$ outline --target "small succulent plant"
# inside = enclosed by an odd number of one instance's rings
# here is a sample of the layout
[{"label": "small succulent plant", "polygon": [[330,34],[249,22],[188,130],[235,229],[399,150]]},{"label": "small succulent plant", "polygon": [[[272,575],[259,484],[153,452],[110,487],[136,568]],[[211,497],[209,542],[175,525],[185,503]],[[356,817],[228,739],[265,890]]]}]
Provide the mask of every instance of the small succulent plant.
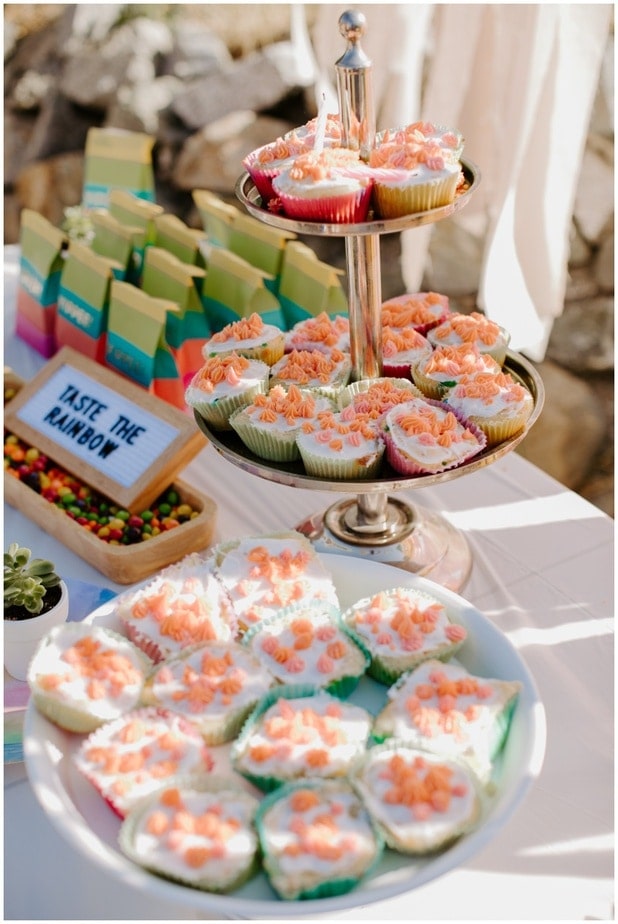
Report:
[{"label": "small succulent plant", "polygon": [[[60,578],[55,571],[55,565],[47,560],[32,557],[31,550],[13,542],[4,554],[4,618],[19,619],[20,610],[23,614],[22,619],[40,614],[44,609],[48,592],[54,588],[59,588]],[[55,604],[59,592],[52,594]]]}]

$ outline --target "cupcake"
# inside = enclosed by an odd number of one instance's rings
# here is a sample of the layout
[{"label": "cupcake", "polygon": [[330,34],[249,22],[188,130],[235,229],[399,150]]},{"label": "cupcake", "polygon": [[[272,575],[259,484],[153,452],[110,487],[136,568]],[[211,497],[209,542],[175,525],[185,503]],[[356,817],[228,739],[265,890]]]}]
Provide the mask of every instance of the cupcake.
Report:
[{"label": "cupcake", "polygon": [[354,638],[358,638],[372,658],[367,672],[380,682],[389,685],[405,673],[424,661],[431,659],[448,660],[457,652],[467,638],[466,628],[452,620],[447,607],[431,595],[412,588],[396,587],[357,601],[342,614],[342,618]]},{"label": "cupcake", "polygon": [[51,630],[40,643],[29,666],[27,679],[33,702],[38,711],[58,726],[71,732],[88,733],[138,706],[147,675],[152,666],[151,660],[129,640],[108,628],[81,623],[66,623]]},{"label": "cupcake", "polygon": [[197,410],[213,429],[230,430],[229,419],[234,410],[243,407],[252,401],[256,394],[267,391],[270,367],[264,362],[257,360],[251,360],[233,353],[208,357],[193,378],[185,392],[185,400],[188,406]]},{"label": "cupcake", "polygon": [[276,679],[283,683],[302,683],[325,689],[338,696],[348,696],[353,692],[369,664],[369,655],[357,642],[352,640],[340,621],[338,608],[319,602],[301,602],[268,619],[263,620],[245,633],[242,641]]},{"label": "cupcake", "polygon": [[156,666],[147,677],[142,694],[143,705],[154,705],[172,710],[183,715],[195,725],[208,745],[219,745],[235,737],[249,713],[276,680],[264,664],[248,650],[233,641],[223,642],[212,642],[167,659]]},{"label": "cupcake", "polygon": [[255,797],[226,780],[209,777],[197,780],[172,780],[129,812],[121,825],[118,842],[122,853],[139,866],[157,875],[189,887],[216,893],[228,893],[238,888],[251,878],[259,867],[257,834],[253,822],[258,803]]},{"label": "cupcake", "polygon": [[478,373],[462,377],[457,384],[447,390],[443,399],[449,406],[463,414],[486,435],[488,446],[493,446],[514,436],[524,428],[533,410],[534,404],[532,396],[526,387],[519,383],[509,374],[502,372],[498,374],[486,373]]},{"label": "cupcake", "polygon": [[344,353],[350,353],[350,339],[349,320],[347,316],[341,314],[331,318],[325,311],[314,317],[310,317],[296,323],[285,335],[285,352],[317,350],[328,355],[334,350],[338,350]]},{"label": "cupcake", "polygon": [[428,332],[427,337],[433,347],[466,345],[475,346],[481,354],[488,354],[502,366],[505,360],[509,339],[508,333],[495,322],[489,319],[479,312],[473,312],[467,315],[453,312],[445,320]]},{"label": "cupcake", "polygon": [[171,777],[182,775],[202,777],[213,769],[214,761],[197,728],[184,717],[170,711],[156,708],[140,708],[132,711],[115,720],[106,723],[88,735],[73,756],[76,768],[94,787],[118,817],[124,818],[137,803],[157,790]]},{"label": "cupcake", "polygon": [[448,297],[443,294],[431,292],[412,293],[394,297],[383,302],[380,309],[382,327],[388,327],[400,331],[412,327],[419,333],[426,335],[431,328],[436,326],[447,318],[450,312]]},{"label": "cupcake", "polygon": [[399,330],[387,326],[382,329],[382,354],[383,372],[384,376],[403,377],[411,377],[411,368],[430,356],[433,351],[433,347],[426,337],[413,328],[406,328]]},{"label": "cupcake", "polygon": [[321,412],[332,409],[332,404],[329,398],[305,391],[292,384],[287,389],[280,385],[274,385],[267,394],[258,394],[251,404],[234,412],[229,419],[230,425],[247,447],[259,457],[270,461],[283,462],[299,460],[300,455],[296,442],[296,436],[305,421],[315,421]]},{"label": "cupcake", "polygon": [[348,383],[352,369],[352,365],[350,355],[334,348],[328,355],[316,350],[294,350],[286,354],[270,368],[270,386],[279,385],[289,386],[293,384],[305,390],[313,390],[328,396],[334,396]]},{"label": "cupcake", "polygon": [[410,138],[393,141],[380,141],[370,153],[369,162],[374,180],[373,197],[376,214],[385,220],[422,212],[448,205],[454,201],[458,187],[462,179],[461,165],[455,153],[446,149],[436,141],[420,141]]},{"label": "cupcake", "polygon": [[388,702],[375,718],[372,733],[377,741],[392,737],[411,746],[427,750],[444,757],[464,760],[485,785],[489,781],[494,763],[505,744],[521,687],[519,682],[485,678],[470,673],[462,665],[429,659],[401,677],[387,692]]},{"label": "cupcake", "polygon": [[261,316],[254,312],[250,316],[228,324],[210,337],[202,347],[202,354],[205,359],[215,356],[233,353],[246,358],[263,362],[270,366],[279,360],[283,356],[285,344],[285,334],[277,325],[265,324]]},{"label": "cupcake", "polygon": [[481,815],[481,802],[474,776],[469,769],[456,761],[434,755],[400,743],[370,748],[354,772],[352,783],[358,792],[371,816],[379,827],[387,846],[400,853],[421,856],[443,850],[469,831],[479,822]]},{"label": "cupcake", "polygon": [[464,142],[463,136],[460,131],[432,122],[419,120],[397,129],[388,129],[379,135],[378,143],[393,142],[409,142],[421,144],[436,144],[443,149],[447,158],[459,160],[463,152]]},{"label": "cupcake", "polygon": [[396,406],[383,417],[381,425],[385,446],[385,457],[396,472],[408,476],[439,473],[457,467],[480,453],[486,447],[487,437],[477,427],[444,404],[426,399],[413,399],[407,403]]},{"label": "cupcake", "polygon": [[386,377],[379,377],[374,379],[362,379],[348,385],[339,395],[339,404],[342,409],[351,404],[357,413],[365,415],[374,420],[379,420],[389,410],[396,405],[409,401],[412,397],[422,397],[422,393],[408,378]]},{"label": "cupcake", "polygon": [[343,894],[353,889],[377,864],[383,852],[383,840],[357,794],[347,782],[335,780],[317,781],[303,780],[284,786],[267,795],[261,802],[256,814],[256,824],[263,857],[263,867],[272,886],[283,900],[315,899]]},{"label": "cupcake", "polygon": [[480,372],[484,373],[497,374],[501,373],[501,366],[493,357],[486,353],[482,355],[475,345],[462,344],[455,346],[444,346],[434,349],[432,353],[411,368],[412,379],[416,385],[427,398],[440,399],[447,390],[459,381],[462,377]]},{"label": "cupcake", "polygon": [[248,537],[221,544],[213,550],[213,560],[217,575],[229,595],[242,631],[295,603],[316,600],[338,606],[338,600],[332,576],[322,562],[310,541],[300,533],[292,530],[256,537]]},{"label": "cupcake", "polygon": [[175,564],[163,569],[151,580],[141,587],[124,592],[115,600],[115,612],[128,637],[156,663],[189,647],[214,641],[229,641],[235,637],[236,625],[233,607],[223,587],[213,572],[211,564],[196,554],[191,554]]},{"label": "cupcake", "polygon": [[372,721],[372,715],[361,707],[339,699],[322,690],[305,685],[277,687],[264,697],[251,715],[231,751],[230,758],[234,769],[263,791],[271,791],[284,783],[300,779],[321,779],[344,778],[364,752],[369,738]]},{"label": "cupcake", "polygon": [[313,139],[307,135],[301,136],[291,131],[286,137],[281,137],[254,150],[243,159],[243,165],[254,183],[263,200],[267,203],[275,196],[272,186],[273,181],[283,169],[291,165],[296,157],[313,149]]},{"label": "cupcake", "polygon": [[318,420],[305,422],[297,436],[297,444],[306,473],[314,477],[339,480],[370,479],[376,477],[380,469],[385,450],[376,421],[364,414],[358,413],[351,404],[339,412],[325,412],[319,415]]},{"label": "cupcake", "polygon": [[325,148],[319,152],[311,151],[296,158],[291,166],[281,171],[272,182],[273,192],[280,202],[285,215],[296,220],[335,223],[359,223],[366,220],[371,200],[372,186],[371,174],[357,152],[346,148]]}]

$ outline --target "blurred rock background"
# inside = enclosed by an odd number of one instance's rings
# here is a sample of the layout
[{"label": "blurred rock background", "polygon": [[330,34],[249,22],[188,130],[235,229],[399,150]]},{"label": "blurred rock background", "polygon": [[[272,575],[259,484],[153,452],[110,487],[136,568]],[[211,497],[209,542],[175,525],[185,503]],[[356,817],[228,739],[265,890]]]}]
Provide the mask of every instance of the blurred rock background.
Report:
[{"label": "blurred rock background", "polygon": [[[104,4],[10,4],[4,4],[4,243],[18,242],[20,209],[30,207],[60,226],[65,208],[80,203],[83,183],[83,151],[88,128],[107,126],[148,133],[156,139],[153,151],[158,202],[193,227],[201,226],[191,198],[191,189],[206,188],[235,204],[234,188],[245,154],[315,115],[315,105],[303,57],[293,40],[291,4]],[[537,365],[547,391],[543,413],[517,451],[613,517],[614,511],[614,142],[613,31],[612,27],[591,120],[572,221],[568,287],[562,316],[556,320],[545,360]],[[477,241],[446,221],[435,225],[423,287],[449,294],[454,310],[474,311],[480,249]],[[404,292],[399,270],[399,235],[381,237],[382,295],[387,298]],[[324,261],[345,267],[344,241],[337,238],[307,239]],[[306,6],[309,31],[316,6]]]}]

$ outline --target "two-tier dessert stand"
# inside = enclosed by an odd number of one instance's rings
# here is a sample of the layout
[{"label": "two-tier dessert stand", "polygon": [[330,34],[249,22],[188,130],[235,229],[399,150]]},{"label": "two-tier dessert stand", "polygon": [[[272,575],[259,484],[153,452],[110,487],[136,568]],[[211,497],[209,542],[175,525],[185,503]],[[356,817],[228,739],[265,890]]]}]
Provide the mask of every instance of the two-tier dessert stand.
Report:
[{"label": "two-tier dessert stand", "polygon": [[[462,589],[472,568],[472,555],[465,537],[441,515],[397,497],[392,492],[430,486],[475,472],[511,451],[523,439],[540,414],[545,396],[542,381],[535,369],[520,355],[509,352],[504,368],[531,392],[535,406],[525,428],[512,438],[485,451],[458,468],[436,474],[403,478],[386,466],[377,480],[331,481],[305,475],[301,462],[280,464],[262,461],[244,446],[233,430],[212,432],[197,411],[196,422],[214,446],[229,462],[258,476],[284,485],[342,493],[345,497],[295,527],[310,539],[318,551],[360,556],[395,565],[431,579],[454,591]],[[464,186],[450,205],[386,221],[373,218],[358,224],[333,224],[292,220],[267,209],[248,174],[242,174],[236,185],[236,194],[249,213],[268,225],[299,234],[345,238],[352,373],[352,381],[382,376],[381,323],[380,235],[400,232],[445,219],[465,206],[481,181],[477,166],[463,159]],[[348,11],[339,18],[339,28],[347,43],[345,52],[335,65],[344,146],[356,148],[365,160],[376,139],[370,63],[359,42],[365,30],[365,18],[361,12]]]}]

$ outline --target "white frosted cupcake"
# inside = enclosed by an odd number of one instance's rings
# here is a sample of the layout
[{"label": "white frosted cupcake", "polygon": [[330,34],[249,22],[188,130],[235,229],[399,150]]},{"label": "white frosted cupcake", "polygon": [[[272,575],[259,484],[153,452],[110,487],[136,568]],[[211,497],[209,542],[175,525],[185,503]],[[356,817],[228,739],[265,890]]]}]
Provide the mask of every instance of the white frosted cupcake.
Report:
[{"label": "white frosted cupcake", "polygon": [[270,386],[279,385],[289,386],[295,385],[302,389],[317,391],[328,396],[335,396],[348,383],[352,369],[352,365],[350,355],[334,348],[328,355],[316,350],[294,350],[286,354],[270,368]]},{"label": "white frosted cupcake", "polygon": [[463,314],[452,312],[445,320],[428,332],[427,337],[430,343],[435,347],[466,345],[476,347],[481,354],[489,354],[502,366],[505,360],[509,339],[508,333],[495,322],[478,312]]},{"label": "white frosted cupcake", "polygon": [[216,745],[229,741],[236,736],[249,713],[260,699],[274,683],[275,679],[264,664],[248,650],[233,641],[225,642],[212,642],[163,661],[152,670],[146,681],[142,695],[142,704],[160,706],[185,715],[198,729],[207,744]]},{"label": "white frosted cupcake", "polygon": [[475,345],[460,344],[435,348],[431,354],[412,367],[412,380],[426,397],[434,399],[440,399],[447,389],[460,381],[462,377],[480,372],[498,375],[501,371],[501,366],[492,356],[486,353],[482,355]]},{"label": "white frosted cupcake", "polygon": [[300,455],[295,438],[306,421],[315,421],[321,412],[332,409],[331,400],[327,397],[302,390],[293,384],[286,389],[281,385],[274,385],[267,394],[257,394],[252,403],[233,413],[229,420],[231,428],[235,431],[246,446],[259,457],[271,461],[283,462],[299,460]]},{"label": "white frosted cupcake", "polygon": [[138,706],[147,675],[152,666],[151,660],[129,640],[108,628],[81,623],[66,623],[50,631],[41,642],[29,666],[27,679],[33,702],[39,712],[61,728],[78,733],[88,733]]},{"label": "white frosted cupcake", "polygon": [[426,335],[428,330],[442,322],[449,314],[449,296],[431,292],[409,293],[394,297],[383,302],[381,308],[381,322],[383,327],[389,327],[395,330],[403,330],[412,327],[421,334]]},{"label": "white frosted cupcake", "polygon": [[156,663],[187,648],[208,642],[230,641],[237,631],[233,607],[223,587],[213,572],[211,564],[195,553],[164,569],[143,586],[123,593],[115,602],[115,611],[128,637]]},{"label": "white frosted cupcake", "polygon": [[275,688],[262,699],[253,712],[232,748],[230,756],[234,769],[264,791],[270,791],[285,783],[301,778],[321,779],[344,778],[364,752],[369,738],[372,722],[372,715],[361,707],[335,697],[323,690],[298,685]]},{"label": "white frosted cupcake", "polygon": [[286,785],[265,796],[256,812],[256,825],[263,856],[263,867],[272,886],[283,900],[314,899],[342,894],[351,891],[375,867],[383,852],[383,840],[357,794],[347,782],[336,780],[313,781],[305,780]]},{"label": "white frosted cupcake", "polygon": [[371,151],[369,161],[374,181],[373,195],[376,212],[381,218],[389,219],[426,211],[451,204],[454,200],[462,177],[461,165],[458,159],[433,140],[420,142],[407,138],[398,141],[382,141]]},{"label": "white frosted cupcake", "polygon": [[285,335],[285,352],[290,352],[294,350],[303,351],[317,350],[328,355],[335,349],[345,353],[350,353],[350,343],[349,320],[347,316],[341,314],[331,318],[326,312],[322,312],[314,317],[310,317],[296,323]]},{"label": "white frosted cupcake", "polygon": [[352,640],[340,621],[339,611],[336,607],[314,601],[295,605],[268,619],[264,619],[245,634],[242,641],[276,678],[282,683],[300,683],[322,688],[339,696],[348,696],[354,690],[369,664],[369,655],[357,642]]},{"label": "white frosted cupcake", "polygon": [[464,760],[485,785],[489,781],[494,762],[506,742],[521,686],[519,682],[480,677],[470,673],[462,665],[429,659],[403,676],[387,690],[388,702],[376,716],[373,727],[373,735],[378,741],[391,737],[415,747],[419,747],[447,757]]},{"label": "white frosted cupcake", "polygon": [[247,318],[243,318],[228,324],[210,337],[202,347],[202,353],[204,358],[231,353],[235,353],[248,359],[259,360],[270,366],[279,360],[283,355],[285,344],[285,334],[277,325],[265,324],[261,316],[255,312]]},{"label": "white frosted cupcake", "polygon": [[446,606],[431,595],[412,588],[395,587],[359,600],[342,614],[342,619],[354,637],[358,637],[372,658],[368,673],[380,682],[390,685],[400,676],[424,661],[434,658],[446,661],[455,654],[467,638],[466,629],[452,619]]},{"label": "white frosted cupcake", "polygon": [[424,359],[428,358],[433,351],[433,347],[426,337],[413,328],[406,328],[399,330],[389,327],[384,327],[382,333],[382,350],[383,374],[387,376],[411,378],[411,369]]},{"label": "white frosted cupcake", "polygon": [[123,821],[119,834],[119,847],[131,861],[155,874],[190,887],[216,893],[227,893],[242,886],[258,869],[258,840],[253,822],[258,803],[255,797],[224,779],[207,777],[200,779],[174,779],[134,808]]},{"label": "white frosted cupcake", "polygon": [[516,435],[523,429],[531,415],[534,405],[533,397],[526,387],[519,383],[508,373],[478,373],[468,376],[464,376],[451,388],[446,391],[443,401],[461,413],[487,435],[487,445],[493,446]]},{"label": "white frosted cupcake", "polygon": [[360,158],[357,151],[339,148],[325,148],[319,152],[311,151],[296,158],[292,165],[283,170],[272,181],[273,192],[280,201],[285,214],[297,220],[337,223],[357,223],[365,221],[369,210],[373,181],[370,171]]},{"label": "white frosted cupcake", "polygon": [[403,854],[424,855],[444,849],[472,829],[481,818],[481,801],[474,776],[468,768],[456,761],[399,743],[371,748],[353,774],[352,781],[370,814],[379,826],[388,846]]},{"label": "white frosted cupcake", "polygon": [[396,129],[388,129],[378,135],[378,143],[394,142],[399,143],[405,142],[410,143],[438,145],[443,151],[446,159],[459,160],[463,152],[464,140],[461,132],[435,122],[418,120]]},{"label": "white frosted cupcake", "polygon": [[351,404],[356,412],[367,416],[374,420],[378,420],[389,410],[396,405],[408,401],[414,397],[422,397],[422,392],[407,378],[400,378],[391,376],[372,379],[362,379],[348,385],[339,395],[339,404],[342,409]]},{"label": "white frosted cupcake", "polygon": [[294,132],[290,132],[284,137],[280,137],[250,152],[243,160],[243,165],[249,174],[262,198],[267,202],[275,196],[272,186],[273,181],[281,171],[290,165],[298,155],[312,150],[314,141],[304,132],[302,136]]},{"label": "white frosted cupcake", "polygon": [[306,422],[297,435],[297,444],[306,472],[314,477],[345,480],[374,478],[379,472],[385,450],[376,421],[364,414],[358,413],[351,404],[339,412],[326,412],[320,415],[317,422]]},{"label": "white frosted cupcake", "polygon": [[214,429],[230,430],[229,418],[233,412],[251,402],[256,394],[267,391],[270,370],[268,365],[261,361],[248,359],[235,353],[208,357],[192,379],[185,393],[185,399],[188,406],[197,410]]},{"label": "white frosted cupcake", "polygon": [[396,406],[385,415],[380,424],[385,444],[385,456],[392,468],[400,474],[412,476],[426,474],[433,474],[455,468],[477,455],[485,448],[487,441],[485,434],[474,425],[444,404],[426,399],[413,399],[407,403]]}]

